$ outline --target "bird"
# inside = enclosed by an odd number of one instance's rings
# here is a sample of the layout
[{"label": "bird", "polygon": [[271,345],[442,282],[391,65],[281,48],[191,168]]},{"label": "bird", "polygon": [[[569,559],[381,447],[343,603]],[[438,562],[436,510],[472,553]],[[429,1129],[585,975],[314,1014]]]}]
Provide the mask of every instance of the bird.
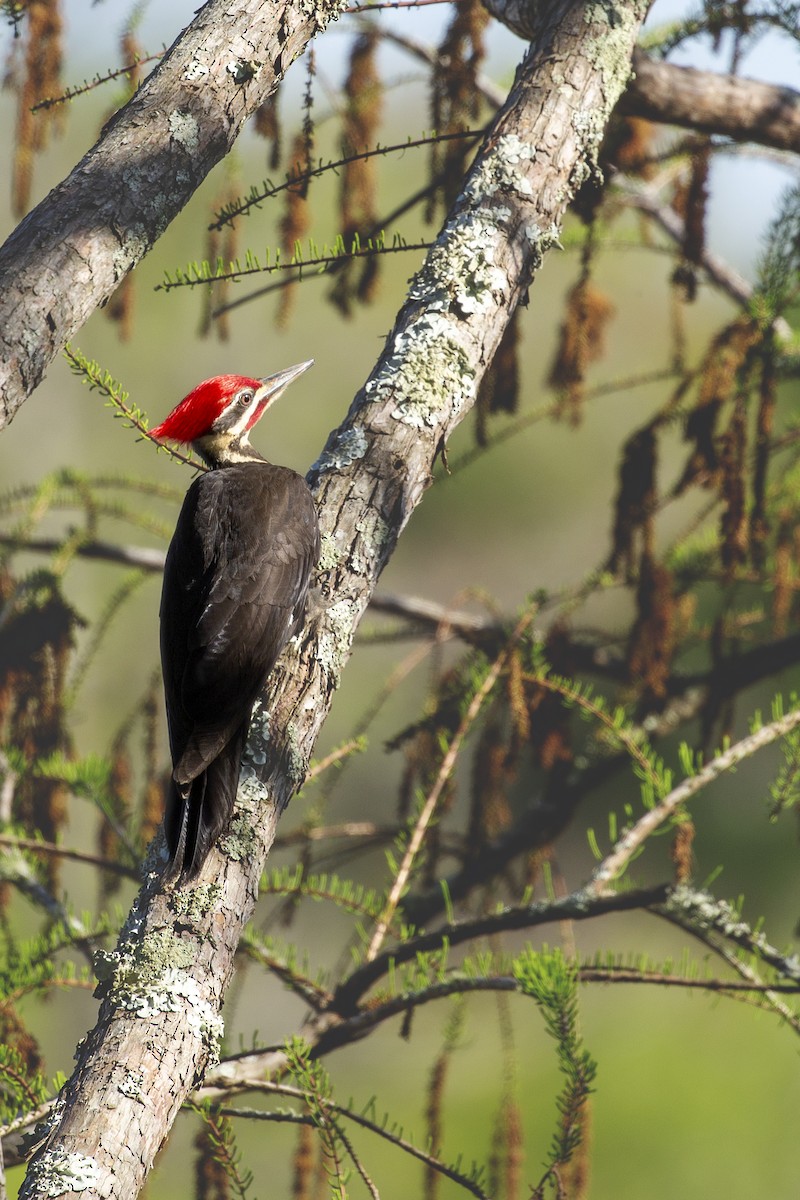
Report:
[{"label": "bird", "polygon": [[187,491],[166,557],[160,608],[160,648],[172,769],[165,809],[165,832],[169,858],[163,880],[180,887],[194,879],[226,826],[233,807],[253,704],[286,644],[304,626],[311,575],[321,553],[318,517],[313,497],[303,477],[291,469],[271,464],[250,443],[251,432],[269,406],[313,363],[311,359],[261,379],[227,374],[206,380],[193,389],[149,435],[153,440],[191,445],[209,469],[194,479]]}]

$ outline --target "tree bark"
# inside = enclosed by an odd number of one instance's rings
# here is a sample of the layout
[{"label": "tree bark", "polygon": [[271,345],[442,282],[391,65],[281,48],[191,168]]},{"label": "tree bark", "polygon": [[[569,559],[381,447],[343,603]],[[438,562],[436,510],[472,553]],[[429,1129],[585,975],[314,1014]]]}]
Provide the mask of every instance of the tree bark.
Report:
[{"label": "tree bark", "polygon": [[230,150],[245,121],[272,91],[291,62],[301,54],[310,38],[339,13],[339,0],[321,0],[313,4],[248,0],[209,0],[127,105],[105,127],[98,141],[69,175],[20,224],[0,250],[0,430],[6,425],[43,377],[50,362],[98,306],[105,303],[126,274],[141,260],[214,166]]},{"label": "tree bark", "polygon": [[788,87],[782,87],[736,76],[728,76],[657,61],[637,49],[633,58],[634,73],[621,103],[622,110],[651,120],[729,137],[737,141],[747,141],[800,154],[800,93]]},{"label": "tree bark", "polygon": [[561,222],[572,195],[591,171],[609,115],[627,82],[635,39],[647,6],[642,0],[580,4],[560,0],[539,6],[538,32],[439,237],[415,279],[376,367],[310,473],[320,509],[324,548],[320,564],[323,598],[298,645],[281,662],[255,715],[231,826],[191,889],[161,890],[155,856],[116,949],[100,963],[102,1005],[96,1027],[79,1049],[76,1070],[65,1087],[43,1144],[32,1161],[20,1197],[81,1193],[84,1198],[136,1197],[185,1097],[214,1059],[221,1009],[239,937],[252,911],[261,872],[281,811],[300,782],[349,654],[356,626],[398,537],[431,481],[432,466],[451,432],[471,407],[477,388],[516,306],[525,295],[548,249],[557,244]]},{"label": "tree bark", "polygon": [[[622,110],[651,120],[729,137],[738,141],[746,141],[800,154],[800,94],[795,90],[740,77],[682,67],[653,59],[640,49],[636,49],[633,58],[633,72],[620,105]],[[492,16],[526,41],[535,36],[540,10],[534,0],[482,0]]]}]

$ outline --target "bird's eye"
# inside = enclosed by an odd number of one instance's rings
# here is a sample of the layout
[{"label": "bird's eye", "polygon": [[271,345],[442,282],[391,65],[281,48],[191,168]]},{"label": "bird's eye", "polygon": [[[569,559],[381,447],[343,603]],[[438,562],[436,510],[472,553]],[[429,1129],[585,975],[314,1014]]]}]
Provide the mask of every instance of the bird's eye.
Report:
[{"label": "bird's eye", "polygon": [[252,401],[255,393],[250,389],[246,389],[238,394],[236,401],[239,408],[246,409]]}]

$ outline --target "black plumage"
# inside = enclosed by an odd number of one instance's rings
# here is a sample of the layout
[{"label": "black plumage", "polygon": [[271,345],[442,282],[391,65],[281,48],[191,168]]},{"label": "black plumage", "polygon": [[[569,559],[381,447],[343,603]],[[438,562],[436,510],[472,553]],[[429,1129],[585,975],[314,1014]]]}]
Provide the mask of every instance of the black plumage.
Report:
[{"label": "black plumage", "polygon": [[254,701],[288,640],[300,630],[304,621],[310,574],[319,557],[319,534],[316,510],[310,491],[300,474],[257,458],[223,465],[196,478],[187,492],[166,561],[161,606],[161,654],[173,771],[165,823],[170,862],[167,875],[182,883],[194,877],[229,819],[238,783],[241,758]]}]

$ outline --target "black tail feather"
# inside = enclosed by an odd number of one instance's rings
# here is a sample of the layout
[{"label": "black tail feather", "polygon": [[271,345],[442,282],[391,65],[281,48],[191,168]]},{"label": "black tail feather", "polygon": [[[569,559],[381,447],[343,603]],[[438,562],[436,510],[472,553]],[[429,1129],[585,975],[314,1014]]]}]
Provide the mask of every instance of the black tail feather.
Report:
[{"label": "black tail feather", "polygon": [[198,875],[211,848],[223,831],[229,821],[236,795],[247,728],[246,724],[240,728],[218,756],[204,770],[188,783],[180,785],[172,779],[166,808],[165,831],[169,854],[169,862],[164,875],[165,882],[175,881],[178,886],[188,883]]}]

